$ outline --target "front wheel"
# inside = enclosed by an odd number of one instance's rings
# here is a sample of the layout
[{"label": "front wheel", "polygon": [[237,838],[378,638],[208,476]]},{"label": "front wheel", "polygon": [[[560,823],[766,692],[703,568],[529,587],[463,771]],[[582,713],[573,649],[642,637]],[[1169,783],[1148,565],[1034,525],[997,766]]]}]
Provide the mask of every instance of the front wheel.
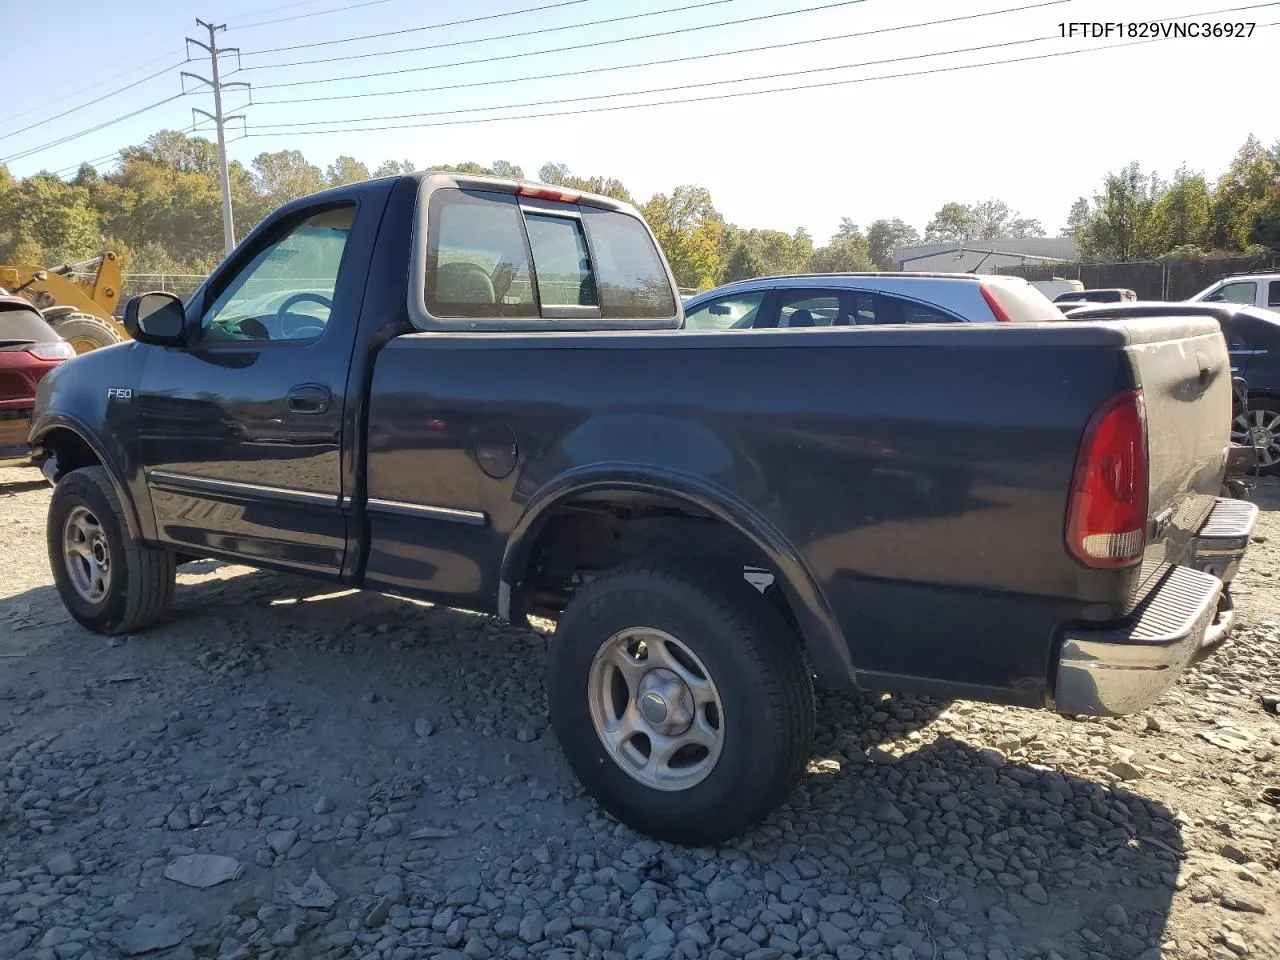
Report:
[{"label": "front wheel", "polygon": [[590,793],[615,817],[653,838],[697,846],[731,839],[765,816],[791,793],[807,763],[814,733],[813,682],[799,641],[770,602],[742,578],[672,562],[651,561],[626,565],[592,580],[569,604],[551,640],[548,669],[548,698],[552,725],[573,770]]},{"label": "front wheel", "polygon": [[120,634],[139,629],[159,619],[173,598],[175,579],[175,557],[170,551],[143,544],[129,536],[121,503],[106,471],[100,465],[75,470],[60,479],[53,493],[47,521],[47,544],[50,564],[60,599],[74,619],[87,628],[100,634]]}]

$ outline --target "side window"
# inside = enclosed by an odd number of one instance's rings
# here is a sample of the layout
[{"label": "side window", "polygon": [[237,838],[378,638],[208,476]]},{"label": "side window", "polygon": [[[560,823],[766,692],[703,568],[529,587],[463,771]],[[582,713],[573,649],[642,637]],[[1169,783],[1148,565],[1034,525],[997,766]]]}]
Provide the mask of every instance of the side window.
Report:
[{"label": "side window", "polygon": [[342,259],[355,214],[355,205],[349,204],[308,216],[282,237],[267,245],[223,288],[201,317],[201,338],[208,342],[313,340],[323,334],[330,318]]},{"label": "side window", "polygon": [[487,194],[481,195],[455,190],[439,190],[431,199],[425,284],[428,312],[442,318],[537,317],[537,310],[520,209],[514,197]]},{"label": "side window", "polygon": [[669,279],[653,241],[642,223],[633,216],[583,205],[581,209],[582,221],[589,235],[599,275],[599,289],[602,318],[670,318],[676,315],[676,303]]},{"label": "side window", "polygon": [[840,300],[838,293],[816,294],[812,291],[794,292],[780,291],[778,328],[792,328],[837,325],[841,318]]},{"label": "side window", "polygon": [[545,312],[546,308],[569,307],[595,307],[599,305],[595,279],[592,269],[588,247],[581,222],[574,218],[528,213],[525,217],[542,306]]},{"label": "side window", "polygon": [[911,324],[952,323],[959,322],[955,317],[919,303],[893,296],[878,293],[872,294],[861,293],[857,295],[857,323],[884,325]]},{"label": "side window", "polygon": [[685,316],[685,329],[696,330],[712,330],[745,329],[753,327],[766,294],[762,291],[728,296],[717,299],[703,305]]},{"label": "side window", "polygon": [[1227,302],[1248,305],[1256,305],[1257,297],[1257,282],[1242,282],[1227,283],[1205,299],[1211,302]]},{"label": "side window", "polygon": [[1280,307],[1280,280],[1273,280],[1269,282],[1267,302],[1268,307]]}]

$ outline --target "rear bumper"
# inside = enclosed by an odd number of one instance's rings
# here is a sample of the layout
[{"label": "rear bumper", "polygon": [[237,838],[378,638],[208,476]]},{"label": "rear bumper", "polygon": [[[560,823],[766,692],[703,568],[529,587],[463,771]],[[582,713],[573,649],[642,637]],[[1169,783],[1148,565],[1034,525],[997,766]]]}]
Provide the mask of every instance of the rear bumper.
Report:
[{"label": "rear bumper", "polygon": [[1258,512],[1258,505],[1242,500],[1220,498],[1192,542],[1192,567],[1217,577],[1225,584],[1230,584],[1234,578],[1247,547]]},{"label": "rear bumper", "polygon": [[31,461],[31,449],[28,442],[28,436],[30,429],[30,409],[23,410],[0,410],[0,467],[25,465]]},{"label": "rear bumper", "polygon": [[1062,643],[1054,695],[1054,708],[1061,713],[1077,715],[1118,716],[1141,710],[1159,698],[1200,654],[1224,639],[1231,625],[1229,602],[1221,619],[1218,614],[1224,584],[1214,575],[1183,567],[1174,567],[1126,621],[1112,628],[1068,629]]}]

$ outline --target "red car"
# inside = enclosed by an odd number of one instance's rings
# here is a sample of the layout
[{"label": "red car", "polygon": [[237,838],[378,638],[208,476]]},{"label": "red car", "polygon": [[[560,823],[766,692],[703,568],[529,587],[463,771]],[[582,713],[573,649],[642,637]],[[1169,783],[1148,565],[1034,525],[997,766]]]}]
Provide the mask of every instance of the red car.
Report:
[{"label": "red car", "polygon": [[18,297],[0,295],[0,466],[24,465],[29,459],[28,433],[37,384],[53,368],[76,355],[71,345],[61,338],[30,303]]}]

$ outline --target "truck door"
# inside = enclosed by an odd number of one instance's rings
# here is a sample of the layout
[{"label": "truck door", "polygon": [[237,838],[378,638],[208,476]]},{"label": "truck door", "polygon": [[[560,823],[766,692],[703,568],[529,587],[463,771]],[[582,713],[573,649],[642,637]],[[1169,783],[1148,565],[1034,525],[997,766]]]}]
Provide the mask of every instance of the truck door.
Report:
[{"label": "truck door", "polygon": [[157,350],[149,356],[137,399],[141,453],[160,539],[193,553],[247,558],[255,564],[337,575],[346,546],[340,467],[344,389],[373,238],[357,234],[356,202],[332,201],[281,219],[211,279],[204,292],[187,305],[190,346]]}]

